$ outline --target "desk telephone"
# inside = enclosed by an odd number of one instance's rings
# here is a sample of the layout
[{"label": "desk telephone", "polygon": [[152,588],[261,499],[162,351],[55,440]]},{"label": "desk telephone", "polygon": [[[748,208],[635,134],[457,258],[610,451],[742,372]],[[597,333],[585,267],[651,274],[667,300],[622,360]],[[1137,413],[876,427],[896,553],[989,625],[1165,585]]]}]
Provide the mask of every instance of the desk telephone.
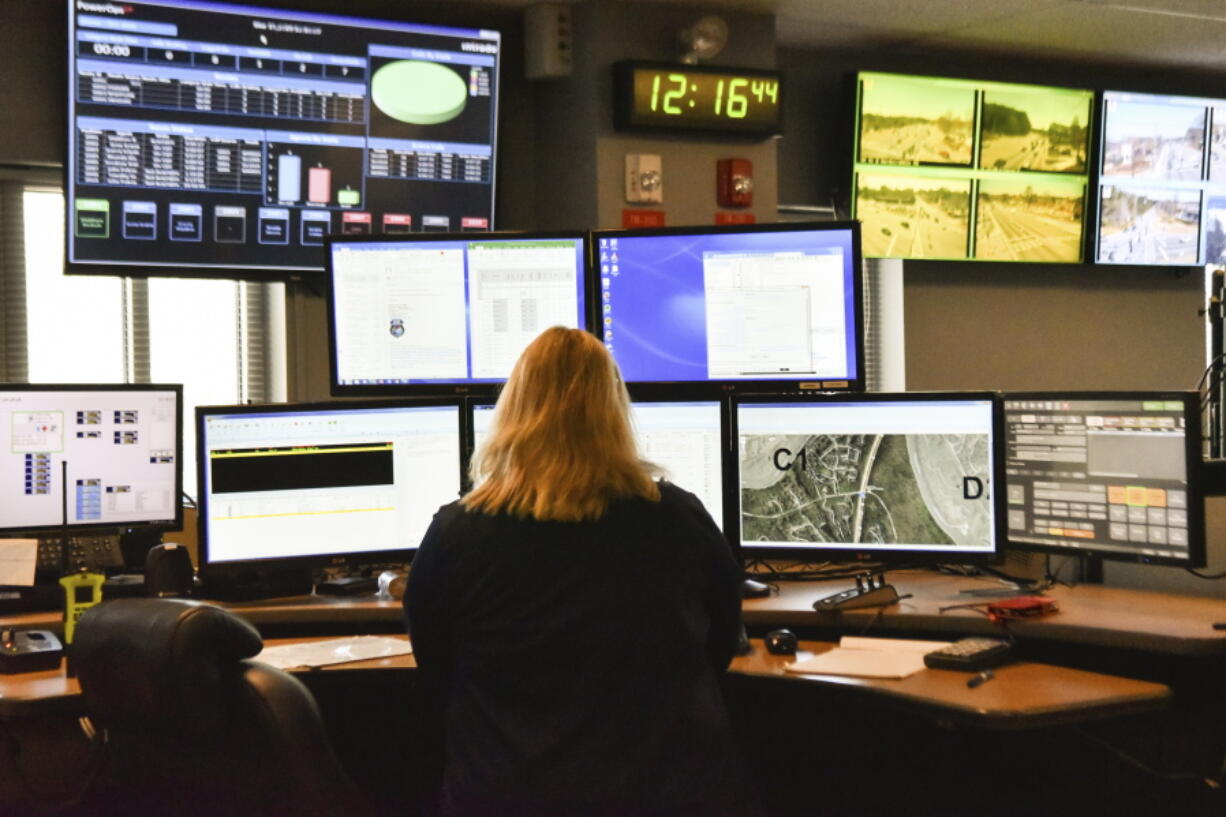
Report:
[{"label": "desk telephone", "polygon": [[38,581],[56,581],[65,569],[70,572],[85,568],[102,572],[109,568],[123,568],[124,562],[118,534],[80,534],[69,536],[67,541],[68,555],[65,563],[63,538],[59,536],[40,537],[38,541],[36,571]]}]

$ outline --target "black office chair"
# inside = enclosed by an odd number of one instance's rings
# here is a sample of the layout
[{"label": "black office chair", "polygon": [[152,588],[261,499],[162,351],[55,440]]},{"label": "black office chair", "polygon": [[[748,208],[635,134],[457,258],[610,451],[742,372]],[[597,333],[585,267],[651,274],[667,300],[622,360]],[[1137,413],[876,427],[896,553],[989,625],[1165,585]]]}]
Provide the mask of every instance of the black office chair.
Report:
[{"label": "black office chair", "polygon": [[262,650],[262,640],[253,625],[218,607],[193,601],[127,597],[106,602],[86,611],[78,622],[71,651],[91,723],[108,756],[108,773],[96,806],[119,815],[158,814],[228,816],[371,814],[332,751],[314,698],[302,683],[281,670],[248,659]]}]

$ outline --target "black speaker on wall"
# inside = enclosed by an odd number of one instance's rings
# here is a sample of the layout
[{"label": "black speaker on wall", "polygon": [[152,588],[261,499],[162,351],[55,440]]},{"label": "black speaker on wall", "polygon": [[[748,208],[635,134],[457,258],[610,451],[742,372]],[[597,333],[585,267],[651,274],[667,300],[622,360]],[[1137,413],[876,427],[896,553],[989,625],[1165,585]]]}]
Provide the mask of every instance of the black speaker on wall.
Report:
[{"label": "black speaker on wall", "polygon": [[190,555],[186,547],[172,542],[152,547],[148,552],[145,564],[145,581],[146,595],[154,597],[170,597],[190,595],[193,583],[193,568]]}]

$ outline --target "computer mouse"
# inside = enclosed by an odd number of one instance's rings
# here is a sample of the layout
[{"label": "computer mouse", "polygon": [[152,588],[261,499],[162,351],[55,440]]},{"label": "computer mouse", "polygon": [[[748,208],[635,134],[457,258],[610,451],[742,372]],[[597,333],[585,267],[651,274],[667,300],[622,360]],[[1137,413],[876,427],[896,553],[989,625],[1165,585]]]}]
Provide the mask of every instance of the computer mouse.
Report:
[{"label": "computer mouse", "polygon": [[797,652],[798,638],[794,632],[785,628],[781,628],[767,632],[764,638],[765,647],[769,653],[777,655],[793,655]]}]

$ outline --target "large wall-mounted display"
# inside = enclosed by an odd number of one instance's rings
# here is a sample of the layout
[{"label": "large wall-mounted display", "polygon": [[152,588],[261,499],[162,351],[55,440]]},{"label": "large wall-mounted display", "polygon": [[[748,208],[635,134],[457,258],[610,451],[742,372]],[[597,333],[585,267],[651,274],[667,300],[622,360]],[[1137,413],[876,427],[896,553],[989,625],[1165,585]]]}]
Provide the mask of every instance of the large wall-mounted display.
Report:
[{"label": "large wall-mounted display", "polygon": [[852,215],[862,222],[863,252],[869,257],[1080,263],[1083,257],[1083,221],[1088,175],[1088,152],[1093,92],[1088,90],[862,72],[857,76],[857,106],[852,194]]},{"label": "large wall-mounted display", "polygon": [[184,0],[119,3],[68,2],[67,258],[70,271],[115,273],[120,268],[165,268],[175,274],[322,270],[324,235],[487,230],[493,226],[496,121],[500,34],[493,31],[411,24]]},{"label": "large wall-mounted display", "polygon": [[1160,96],[1108,91],[1103,94],[1103,120],[1095,258],[1097,262],[1165,266],[1222,263],[1226,258],[1226,99]]}]

